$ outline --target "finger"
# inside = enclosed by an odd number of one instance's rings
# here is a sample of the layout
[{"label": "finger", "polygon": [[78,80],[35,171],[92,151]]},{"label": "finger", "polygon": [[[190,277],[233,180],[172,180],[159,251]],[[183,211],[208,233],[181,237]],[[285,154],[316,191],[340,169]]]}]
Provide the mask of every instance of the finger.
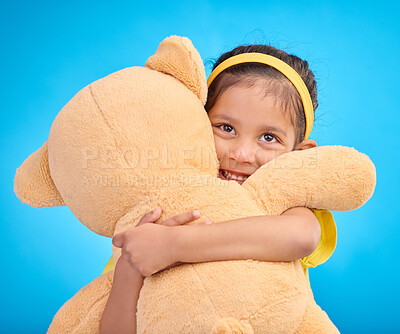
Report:
[{"label": "finger", "polygon": [[120,248],[122,247],[124,242],[124,238],[125,238],[123,233],[119,233],[115,235],[112,239],[112,244],[116,247]]},{"label": "finger", "polygon": [[158,219],[160,216],[162,211],[161,208],[158,208],[144,215],[136,226],[139,226],[146,223],[153,223],[158,220]]},{"label": "finger", "polygon": [[185,224],[189,222],[193,221],[199,218],[201,213],[197,210],[193,210],[195,211],[191,211],[181,214],[177,215],[165,220],[159,224],[169,226],[175,226]]},{"label": "finger", "polygon": [[212,224],[212,222],[210,221],[203,221],[199,222],[196,222],[191,225],[201,225],[208,224]]}]

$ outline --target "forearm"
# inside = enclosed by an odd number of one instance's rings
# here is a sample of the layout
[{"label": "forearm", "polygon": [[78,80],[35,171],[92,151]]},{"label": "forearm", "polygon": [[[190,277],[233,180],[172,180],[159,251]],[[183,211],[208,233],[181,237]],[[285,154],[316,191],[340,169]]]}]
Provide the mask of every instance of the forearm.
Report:
[{"label": "forearm", "polygon": [[140,291],[143,284],[143,278],[141,274],[130,266],[130,264],[121,257],[118,261],[115,268],[113,283],[108,301],[107,302],[101,321],[101,334],[116,333],[126,333],[132,334],[136,333],[136,313],[137,303]]},{"label": "forearm", "polygon": [[315,249],[304,242],[305,238],[310,231],[309,226],[309,221],[294,215],[282,215],[278,216],[258,216],[245,218],[204,226],[177,226],[175,255],[176,261],[187,262],[202,262],[224,260],[233,260],[250,259],[264,261],[292,261],[308,255]]}]

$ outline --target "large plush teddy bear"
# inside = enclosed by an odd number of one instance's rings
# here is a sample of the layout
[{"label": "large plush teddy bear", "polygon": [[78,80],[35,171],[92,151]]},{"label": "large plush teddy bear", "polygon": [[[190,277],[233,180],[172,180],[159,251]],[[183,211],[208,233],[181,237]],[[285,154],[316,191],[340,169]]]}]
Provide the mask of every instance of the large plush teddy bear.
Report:
[{"label": "large plush teddy bear", "polygon": [[[212,129],[204,107],[207,90],[204,66],[199,55],[188,38],[170,37],[163,41],[154,55],[149,58],[144,67],[127,68],[92,83],[77,93],[59,113],[52,125],[48,141],[28,158],[16,172],[15,191],[20,200],[35,207],[67,205],[79,220],[95,233],[109,237],[135,226],[143,215],[156,207],[163,207],[162,219],[193,209],[199,209],[203,218],[215,223],[247,216],[276,215],[291,207],[297,206],[333,210],[350,210],[361,206],[371,197],[375,186],[375,167],[367,156],[351,148],[334,146],[287,153],[261,167],[240,186],[237,182],[217,179],[219,166],[215,151]],[[138,302],[137,333],[337,333],[337,329],[316,303],[299,261],[291,262],[264,262],[250,260],[220,261],[181,265],[145,278]],[[83,288],[58,311],[49,329],[48,333],[99,333],[102,314],[111,288],[113,271],[99,277]],[[115,263],[121,254],[114,247],[113,254]]]}]

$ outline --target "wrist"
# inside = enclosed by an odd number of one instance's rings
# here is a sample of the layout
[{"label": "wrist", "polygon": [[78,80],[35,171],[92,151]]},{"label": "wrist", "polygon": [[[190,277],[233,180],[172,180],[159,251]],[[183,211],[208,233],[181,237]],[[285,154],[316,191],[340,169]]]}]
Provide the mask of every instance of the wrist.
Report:
[{"label": "wrist", "polygon": [[126,279],[132,280],[133,279],[138,280],[142,280],[144,279],[142,275],[138,270],[133,267],[129,261],[122,256],[120,256],[115,267],[115,275],[122,276]]},{"label": "wrist", "polygon": [[188,240],[190,240],[190,236],[194,227],[195,226],[186,225],[184,226],[175,226],[169,229],[171,232],[170,237],[171,243],[170,241],[171,247],[171,258],[173,263],[180,262],[186,262],[183,255],[187,251],[186,246]]}]

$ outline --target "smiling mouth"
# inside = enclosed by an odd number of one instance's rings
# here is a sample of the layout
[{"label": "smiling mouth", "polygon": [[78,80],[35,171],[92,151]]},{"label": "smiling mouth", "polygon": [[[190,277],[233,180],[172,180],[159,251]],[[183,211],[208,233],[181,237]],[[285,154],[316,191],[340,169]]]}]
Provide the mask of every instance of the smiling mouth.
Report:
[{"label": "smiling mouth", "polygon": [[232,180],[236,181],[240,184],[241,184],[251,175],[247,175],[242,173],[236,173],[232,171],[229,171],[221,169],[219,171],[219,175],[221,179],[226,180]]}]

